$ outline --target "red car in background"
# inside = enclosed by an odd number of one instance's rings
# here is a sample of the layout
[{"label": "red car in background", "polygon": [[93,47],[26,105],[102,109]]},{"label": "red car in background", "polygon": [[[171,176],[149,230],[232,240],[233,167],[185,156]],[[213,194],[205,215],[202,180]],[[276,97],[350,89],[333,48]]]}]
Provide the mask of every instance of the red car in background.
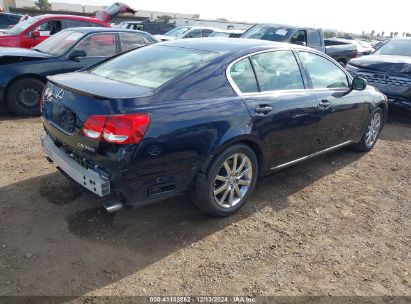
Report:
[{"label": "red car in background", "polygon": [[39,16],[33,17],[19,23],[2,35],[0,35],[0,46],[13,47],[31,48],[35,46],[61,30],[68,28],[79,27],[110,27],[110,25],[94,18],[69,15],[43,15]]},{"label": "red car in background", "polygon": [[96,18],[71,15],[42,15],[34,17],[31,17],[19,23],[4,33],[0,35],[0,47],[12,47],[31,48],[33,47],[60,31],[67,28],[84,27],[110,27],[109,22],[121,13],[134,13],[136,12],[123,3],[114,3],[104,11],[96,13]]}]

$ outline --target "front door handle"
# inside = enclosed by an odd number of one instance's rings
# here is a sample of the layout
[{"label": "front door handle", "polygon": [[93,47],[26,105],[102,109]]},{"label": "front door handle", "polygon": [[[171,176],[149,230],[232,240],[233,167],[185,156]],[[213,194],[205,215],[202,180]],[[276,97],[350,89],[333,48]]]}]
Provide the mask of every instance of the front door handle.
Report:
[{"label": "front door handle", "polygon": [[274,110],[275,109],[271,106],[267,104],[261,104],[256,107],[255,112],[259,115],[267,115],[271,114]]},{"label": "front door handle", "polygon": [[325,99],[324,99],[320,101],[319,107],[320,109],[325,110],[331,107],[331,102],[329,100]]}]

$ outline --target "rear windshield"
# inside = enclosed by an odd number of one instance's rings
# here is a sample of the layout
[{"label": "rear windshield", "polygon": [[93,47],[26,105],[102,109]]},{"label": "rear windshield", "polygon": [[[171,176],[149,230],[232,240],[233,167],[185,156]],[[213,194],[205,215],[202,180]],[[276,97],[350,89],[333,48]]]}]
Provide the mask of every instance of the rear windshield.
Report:
[{"label": "rear windshield", "polygon": [[113,80],[151,88],[157,88],[187,71],[216,56],[218,54],[204,51],[176,47],[160,46],[149,46],[125,54],[115,58],[99,66],[91,71],[91,73],[99,76]]}]

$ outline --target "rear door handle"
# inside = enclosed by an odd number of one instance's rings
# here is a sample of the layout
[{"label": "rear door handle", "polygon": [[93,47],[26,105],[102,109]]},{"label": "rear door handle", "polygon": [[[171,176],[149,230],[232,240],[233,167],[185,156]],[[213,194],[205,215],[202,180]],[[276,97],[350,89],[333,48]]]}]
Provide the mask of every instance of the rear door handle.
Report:
[{"label": "rear door handle", "polygon": [[256,107],[255,112],[259,115],[267,115],[273,112],[274,112],[274,108],[271,106],[267,104],[261,104]]},{"label": "rear door handle", "polygon": [[319,107],[320,109],[325,110],[331,107],[331,102],[329,100],[325,99],[324,99],[320,101]]}]

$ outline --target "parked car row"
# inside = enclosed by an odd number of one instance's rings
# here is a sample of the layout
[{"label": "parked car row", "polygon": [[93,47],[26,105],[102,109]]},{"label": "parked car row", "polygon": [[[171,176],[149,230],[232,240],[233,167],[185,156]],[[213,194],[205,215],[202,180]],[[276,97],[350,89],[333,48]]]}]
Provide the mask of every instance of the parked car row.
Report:
[{"label": "parked car row", "polygon": [[[0,48],[0,96],[15,113],[29,115],[41,114],[45,131],[42,142],[47,158],[72,179],[100,197],[111,195],[114,199],[104,206],[109,212],[125,207],[136,207],[166,199],[188,191],[194,202],[205,212],[214,216],[226,216],[235,213],[244,205],[255,188],[258,177],[347,145],[365,153],[373,148],[383,127],[388,109],[387,97],[373,87],[367,85],[367,80],[384,91],[384,86],[402,88],[401,100],[409,98],[410,87],[407,60],[397,57],[409,55],[408,40],[391,40],[371,55],[358,58],[360,48],[352,41],[325,39],[321,30],[269,24],[256,25],[245,32],[194,26],[177,27],[157,37],[138,30],[140,23],[127,23],[117,28],[110,28],[107,17],[128,9],[116,4],[98,18],[47,15],[30,18],[17,24],[4,35],[10,38],[16,33],[17,38],[0,40],[0,44],[14,39],[16,47]],[[388,76],[374,76],[379,55],[387,63],[380,66]],[[401,99],[393,93],[388,95],[388,100]]]},{"label": "parked car row", "polygon": [[351,146],[361,151],[368,151],[373,148],[382,129],[387,112],[387,98],[359,77],[354,78],[336,62],[322,52],[302,46],[251,39],[220,39],[201,38],[166,41],[131,51],[78,72],[49,76],[42,105],[42,112],[45,134],[41,139],[47,158],[72,179],[96,195],[103,197],[113,195],[104,208],[111,212],[127,207],[138,207],[189,192],[194,202],[205,212],[213,216],[227,216],[236,212],[246,203],[256,186],[257,178],[299,162],[345,146]]},{"label": "parked car row", "polygon": [[157,42],[154,37],[145,32],[107,28],[90,27],[84,28],[79,27],[63,30],[30,50],[19,48],[0,48],[0,64],[1,68],[0,77],[0,101],[5,100],[12,111],[20,115],[40,115],[40,98],[46,82],[46,76],[75,71],[97,63],[124,52]]}]

